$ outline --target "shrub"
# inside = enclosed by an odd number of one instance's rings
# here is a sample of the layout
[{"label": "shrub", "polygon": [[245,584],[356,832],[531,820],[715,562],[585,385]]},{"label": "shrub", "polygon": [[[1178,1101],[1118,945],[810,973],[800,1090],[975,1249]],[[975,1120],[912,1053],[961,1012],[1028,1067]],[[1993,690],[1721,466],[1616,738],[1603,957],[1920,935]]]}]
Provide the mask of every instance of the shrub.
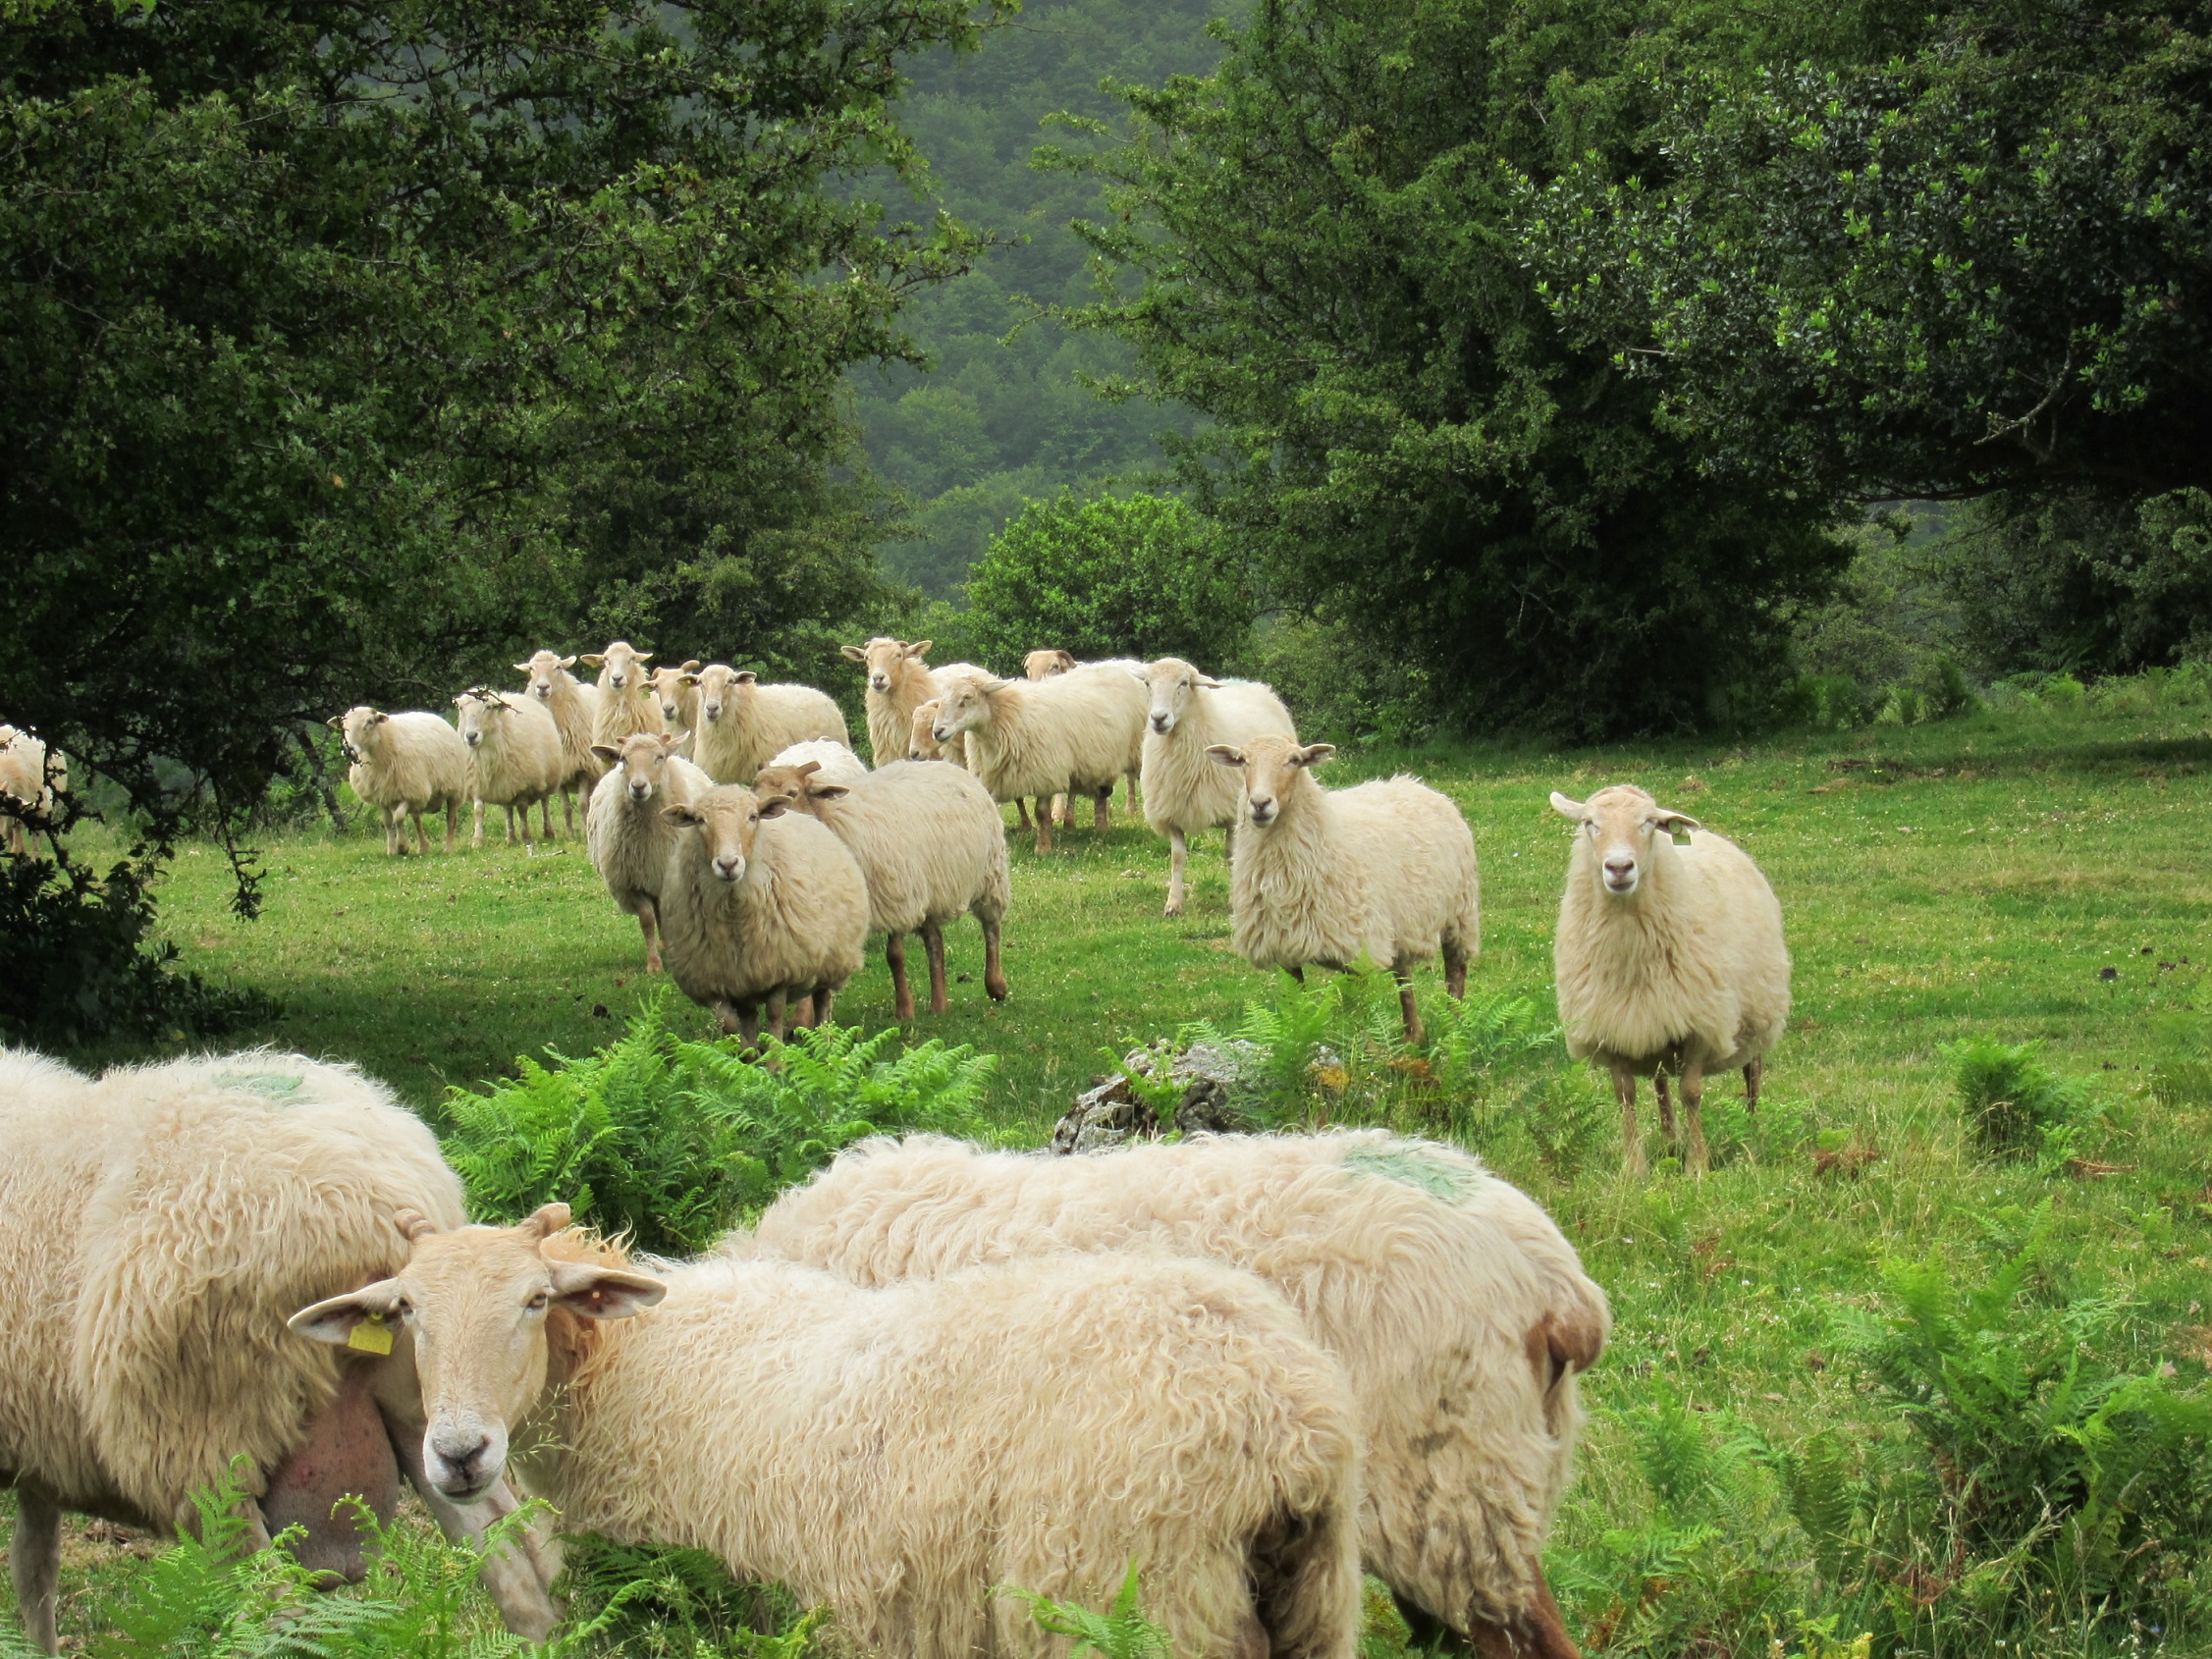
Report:
[{"label": "shrub", "polygon": [[1186,657],[1216,672],[1239,667],[1248,649],[1255,607],[1245,573],[1206,521],[1178,498],[1142,496],[1082,501],[1066,490],[1051,501],[1033,502],[994,542],[968,583],[972,636],[984,662],[1011,669],[1031,648],[1059,647],[1081,657],[1125,656],[1148,660],[1167,655]]},{"label": "shrub", "polygon": [[2008,1045],[1988,1039],[1968,1039],[1945,1050],[1955,1067],[1955,1087],[1971,1138],[1991,1156],[2021,1156],[2039,1153],[2082,1120],[2089,1106],[2083,1086],[2049,1070],[2036,1056],[2034,1044]]},{"label": "shrub", "polygon": [[488,1219],[514,1220],[548,1202],[567,1202],[579,1221],[630,1237],[639,1249],[662,1255],[693,1255],[853,1142],[875,1134],[913,1129],[972,1136],[983,1132],[976,1108],[997,1059],[935,1041],[888,1054],[899,1033],[890,1028],[870,1039],[838,1026],[799,1032],[789,1043],[765,1042],[758,1059],[747,1059],[732,1044],[680,1041],[666,1027],[663,993],[646,1002],[620,1040],[578,1060],[550,1053],[551,1066],[521,1058],[518,1077],[476,1091],[448,1091],[445,1151],[466,1186],[474,1211]]}]

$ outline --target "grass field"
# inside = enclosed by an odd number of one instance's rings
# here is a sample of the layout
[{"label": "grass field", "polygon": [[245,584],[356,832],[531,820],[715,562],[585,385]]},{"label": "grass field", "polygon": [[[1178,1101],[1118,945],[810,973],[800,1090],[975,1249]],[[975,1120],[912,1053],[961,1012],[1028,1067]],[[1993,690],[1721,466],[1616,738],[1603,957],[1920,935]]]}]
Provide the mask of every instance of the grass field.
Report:
[{"label": "grass field", "polygon": [[[1768,1652],[1776,1639],[1818,1654],[1788,1615],[1923,1592],[1862,1567],[1858,1601],[1741,1451],[1832,1431],[1854,1446],[1888,1432],[1861,1378],[1833,1359],[1838,1316],[1865,1310],[1881,1287],[1883,1262],[1934,1258],[1959,1284],[1980,1279],[2031,1231],[2039,1204],[2050,1297],[2110,1297],[2123,1357],[2141,1367],[2171,1363],[2185,1385],[2212,1361],[2212,1210],[2206,1205],[2212,1100],[2182,1088],[2152,1094],[2160,1066],[2202,1055],[2212,1011],[2200,1007],[2203,973],[2212,964],[2212,861],[2203,841],[2212,762],[2206,708],[2027,706],[1931,725],[1743,746],[1675,744],[1543,754],[1483,747],[1345,757],[1322,776],[1337,785],[1400,767],[1422,773],[1462,806],[1475,830],[1484,883],[1484,950],[1471,985],[1526,994],[1548,1011],[1549,943],[1569,836],[1545,795],[1633,779],[1745,845],[1768,873],[1786,912],[1797,981],[1792,1029],[1768,1066],[1768,1103],[1755,1126],[1734,1107],[1738,1084],[1717,1082],[1706,1097],[1721,1165],[1701,1184],[1664,1167],[1647,1182],[1624,1181],[1609,1107],[1560,1151],[1543,1154],[1526,1134],[1488,1140],[1470,1118],[1469,1139],[1550,1207],[1613,1298],[1615,1339],[1584,1397],[1594,1411],[1554,1549],[1556,1579],[1593,1650]],[[579,1053],[611,1037],[647,990],[635,926],[607,901],[576,842],[391,862],[365,829],[271,835],[265,914],[255,923],[227,913],[226,869],[213,849],[186,848],[160,894],[187,967],[264,990],[283,1004],[275,1024],[248,1035],[357,1061],[428,1106],[449,1086],[497,1075],[543,1047]],[[917,1033],[974,1044],[1001,1056],[994,1115],[1039,1135],[1089,1080],[1106,1049],[1204,1017],[1228,1022],[1245,1000],[1273,993],[1228,949],[1228,903],[1216,835],[1194,858],[1193,900],[1180,920],[1161,917],[1165,846],[1119,813],[1102,839],[1079,828],[1037,859],[1016,838],[1015,910],[1006,930],[1011,1001],[996,1008],[980,990],[980,948],[970,925],[952,932],[956,974],[947,1016],[923,1016]],[[2107,1113],[2104,1127],[2045,1174],[2032,1162],[1985,1162],[1972,1151],[1953,1097],[1946,1045],[1968,1036],[2041,1043],[2053,1065],[2083,1078]],[[2087,1605],[2044,1610],[2032,1651],[2212,1651],[2203,1617],[2118,1630]],[[1934,1585],[1927,1605],[1963,1608],[1954,1635],[1932,1621],[1917,1651],[1980,1652],[1986,1620],[1942,1597],[2003,1597],[2019,1590],[1998,1568],[1975,1582]],[[890,994],[879,959],[838,1003],[839,1018],[871,1029],[890,1021]],[[2183,1583],[2169,1604],[2212,1613],[2212,1573],[2147,1549],[2142,1567]],[[1703,1457],[1701,1498],[1659,1466]],[[678,1002],[679,1025],[705,1035],[707,1016]]]}]

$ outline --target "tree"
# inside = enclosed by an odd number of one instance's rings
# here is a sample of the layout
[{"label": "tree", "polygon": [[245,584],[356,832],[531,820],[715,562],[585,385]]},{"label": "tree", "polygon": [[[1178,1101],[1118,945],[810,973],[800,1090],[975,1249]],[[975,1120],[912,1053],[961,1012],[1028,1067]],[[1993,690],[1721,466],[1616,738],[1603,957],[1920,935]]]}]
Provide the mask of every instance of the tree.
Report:
[{"label": "tree", "polygon": [[1083,501],[1066,491],[1051,501],[1033,502],[995,539],[968,585],[970,635],[983,660],[1012,667],[1032,648],[1064,648],[1080,658],[1179,656],[1224,672],[1238,664],[1248,644],[1255,610],[1246,575],[1205,520],[1179,498],[1140,496]]},{"label": "tree", "polygon": [[1646,116],[1643,86],[1622,78],[1625,44],[1648,19],[1629,0],[1571,7],[1462,0],[1411,9],[1364,0],[1264,0],[1213,77],[1124,90],[1136,130],[1126,141],[1047,159],[1106,178],[1111,217],[1081,228],[1115,289],[1080,319],[1132,340],[1144,369],[1130,389],[1189,402],[1217,423],[1184,448],[1184,472],[1197,500],[1254,559],[1272,598],[1330,616],[1366,650],[1421,674],[1449,713],[1589,735],[1699,725],[1753,714],[1784,669],[1783,608],[1819,593],[1844,557],[1829,530],[1838,497],[1710,474],[1694,436],[1660,425],[1658,389],[1563,332],[1538,293],[1520,233],[1525,179],[1555,179],[1592,147],[1633,150]]}]

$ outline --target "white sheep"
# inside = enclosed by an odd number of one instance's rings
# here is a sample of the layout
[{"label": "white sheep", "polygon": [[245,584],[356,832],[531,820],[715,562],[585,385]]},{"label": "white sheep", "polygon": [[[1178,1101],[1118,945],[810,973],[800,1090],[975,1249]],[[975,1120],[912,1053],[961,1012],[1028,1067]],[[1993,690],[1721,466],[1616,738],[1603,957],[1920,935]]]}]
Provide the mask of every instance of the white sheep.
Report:
[{"label": "white sheep", "polygon": [[[1142,675],[1147,666],[1135,659],[1118,658],[1099,659],[1085,665],[1066,650],[1042,649],[1028,652],[1024,659],[1024,676],[1032,682],[1043,681],[1071,671],[1080,667],[1117,668]],[[1127,783],[1125,806],[1131,817],[1138,815],[1141,772],[1141,748],[1144,731],[1141,725],[1131,735],[1131,762],[1125,773]],[[1063,827],[1069,822],[1069,806],[1062,796],[1053,803],[1054,816]]]},{"label": "white sheep", "polygon": [[1004,680],[976,671],[950,675],[933,730],[940,744],[963,733],[967,737],[969,766],[998,802],[1037,799],[1037,851],[1049,852],[1052,844],[1051,798],[1058,793],[1090,795],[1096,802],[1096,828],[1106,830],[1108,818],[1107,798],[1116,779],[1137,768],[1146,704],[1143,693],[1123,669],[1089,664],[1069,673],[1039,682]]},{"label": "white sheep", "polygon": [[356,796],[376,810],[384,828],[388,855],[401,856],[406,851],[405,825],[411,817],[418,851],[427,856],[429,845],[422,819],[443,809],[447,817],[446,849],[455,850],[459,815],[472,798],[472,768],[469,747],[455,726],[436,714],[420,711],[388,714],[362,704],[325,722],[340,733],[350,766],[347,781]]},{"label": "white sheep", "polygon": [[685,677],[700,674],[704,665],[694,658],[676,667],[655,668],[647,677],[652,694],[660,709],[664,728],[677,737],[675,752],[688,758],[692,751],[698,711],[698,690],[696,680]]},{"label": "white sheep", "polygon": [[1410,979],[1411,965],[1441,952],[1449,995],[1463,997],[1469,959],[1480,951],[1480,888],[1475,846],[1465,819],[1451,800],[1409,776],[1371,781],[1340,791],[1325,790],[1309,772],[1334,755],[1332,744],[1300,745],[1288,735],[1266,735],[1239,745],[1214,744],[1207,752],[1216,763],[1241,772],[1241,811],[1231,866],[1232,940],[1237,952],[1257,967],[1284,967],[1301,981],[1307,964],[1349,970],[1364,958],[1391,972],[1399,984],[1402,1018],[1408,1042],[1423,1042],[1423,1030]]},{"label": "white sheep", "polygon": [[661,811],[667,805],[693,799],[714,785],[698,768],[672,753],[676,739],[666,733],[635,733],[619,746],[595,745],[599,758],[611,768],[594,790],[586,816],[586,844],[591,861],[620,910],[637,918],[645,943],[647,974],[663,970],[656,904],[677,831]]},{"label": "white sheep", "polygon": [[1679,1077],[1688,1122],[1688,1168],[1700,1176],[1709,1164],[1700,1112],[1705,1074],[1742,1067],[1749,1110],[1756,1110],[1765,1054],[1782,1036],[1790,1005],[1791,966],[1778,900],[1755,863],[1737,846],[1633,785],[1614,785],[1580,803],[1553,791],[1550,805],[1578,825],[1555,938],[1554,960],[1559,1009],[1571,1056],[1592,1058],[1610,1069],[1621,1109],[1627,1170],[1641,1175],[1647,1168],[1636,1117],[1636,1079],[1653,1075],[1665,1136],[1677,1134],[1665,1074]]},{"label": "white sheep", "polygon": [[0,823],[6,824],[8,851],[16,857],[27,856],[28,846],[26,822],[21,816],[3,810],[10,800],[44,818],[52,818],[58,793],[68,789],[67,758],[57,750],[50,753],[45,742],[33,734],[11,725],[0,725]]},{"label": "white sheep", "polygon": [[663,812],[678,832],[657,903],[667,968],[680,990],[716,1013],[724,1029],[757,1041],[764,1000],[773,1034],[781,1038],[786,1009],[792,1002],[811,1002],[805,1024],[829,1020],[833,997],[861,968],[870,920],[867,884],[850,852],[830,830],[781,799],[763,802],[748,788],[721,785]]},{"label": "white sheep", "polygon": [[831,1611],[857,1650],[895,1659],[1042,1658],[1060,1649],[1002,1585],[1103,1606],[1134,1560],[1143,1572],[1146,1609],[1188,1659],[1352,1659],[1358,1621],[1356,1434],[1343,1369],[1312,1343],[1281,1299],[1249,1275],[1198,1260],[1067,1255],[868,1291],[795,1263],[716,1257],[635,1272],[619,1252],[554,1231],[567,1212],[555,1204],[518,1227],[425,1234],[402,1273],[297,1314],[295,1327],[342,1343],[359,1318],[400,1312],[420,1354],[437,1356],[425,1454],[513,1445],[516,1469],[572,1525],[627,1542],[703,1548],[742,1577],[775,1580]]},{"label": "white sheep", "polygon": [[[936,738],[934,728],[942,704],[941,698],[933,697],[914,708],[906,758],[913,761],[946,760],[965,768],[965,738],[956,736],[948,745],[940,745]],[[1019,826],[1023,830],[1033,828],[1029,807],[1025,797],[1015,801]],[[1064,810],[1059,816],[1064,824]]]},{"label": "white sheep", "polygon": [[1168,837],[1171,850],[1170,881],[1164,915],[1180,916],[1185,898],[1185,872],[1189,835],[1216,827],[1226,828],[1225,851],[1233,857],[1241,789],[1237,775],[1214,763],[1207,751],[1214,743],[1236,745],[1265,734],[1296,735],[1291,716],[1269,686],[1257,681],[1212,679],[1186,661],[1168,656],[1135,670],[1148,698],[1148,721],[1143,742],[1141,771],[1144,812],[1152,830]]},{"label": "white sheep", "polygon": [[1000,960],[1001,922],[1011,902],[1004,830],[997,805],[979,780],[962,769],[895,761],[850,780],[838,779],[809,762],[764,770],[754,788],[763,799],[782,798],[827,825],[855,857],[868,886],[872,930],[885,932],[897,1019],[912,1020],[916,1010],[905,973],[904,935],[918,930],[924,938],[930,974],[932,1013],[947,1009],[944,926],[972,910],[985,937],[985,990],[996,1001],[1009,994]]},{"label": "white sheep", "polygon": [[697,684],[699,717],[691,759],[720,783],[749,784],[769,758],[794,743],[825,738],[847,742],[848,734],[842,714],[825,693],[804,684],[760,683],[757,673],[715,664],[684,679]]},{"label": "white sheep", "polygon": [[848,746],[834,739],[817,739],[791,745],[776,754],[756,776],[756,787],[773,773],[778,774],[781,781],[787,782],[789,774],[799,767],[811,765],[811,774],[821,781],[848,784],[858,782],[869,775],[868,770]]},{"label": "white sheep", "polygon": [[[513,666],[528,676],[527,693],[551,712],[558,729],[566,766],[559,788],[568,831],[575,831],[577,796],[587,797],[605,770],[592,752],[601,700],[598,688],[581,683],[567,670],[579,661],[575,656],[562,657],[549,650],[539,650],[527,662]],[[546,821],[550,838],[550,818]]]},{"label": "white sheep", "polygon": [[[0,1057],[0,1211],[9,1226],[0,1292],[0,1478],[18,1493],[11,1556],[19,1607],[34,1643],[53,1653],[58,1525],[65,1510],[110,1517],[166,1536],[196,1519],[191,1497],[244,1458],[249,1535],[259,1542],[295,1523],[307,1530],[295,1554],[315,1571],[359,1578],[360,1535],[338,1498],[354,1492],[388,1518],[404,1470],[449,1532],[477,1534],[515,1504],[502,1484],[458,1507],[420,1476],[421,1410],[408,1355],[367,1330],[350,1355],[317,1351],[285,1336],[282,1321],[301,1304],[397,1271],[408,1251],[395,1217],[415,1210],[456,1226],[465,1219],[461,1189],[425,1125],[353,1069],[259,1049],[110,1071],[96,1082],[16,1050]],[[527,1540],[519,1553],[496,1553],[485,1576],[515,1629],[542,1637],[557,1616],[545,1590],[556,1565]]]},{"label": "white sheep", "polygon": [[668,729],[648,666],[654,654],[637,652],[624,640],[616,640],[602,653],[585,654],[580,661],[588,668],[597,669],[597,709],[592,742],[618,748],[632,734],[658,734]]},{"label": "white sheep", "polygon": [[1370,1570],[1487,1654],[1573,1655],[1538,1565],[1543,1538],[1569,1476],[1580,1415],[1575,1375],[1597,1359],[1611,1326],[1607,1300],[1543,1209],[1458,1149],[1365,1129],[1313,1136],[1210,1136],[1076,1157],[992,1152],[934,1136],[866,1142],[768,1208],[753,1235],[734,1234],[723,1249],[802,1261],[867,1286],[946,1274],[983,1262],[1067,1250],[1170,1252],[1209,1258],[1258,1273],[1286,1295],[1318,1341],[1347,1365],[1363,1436],[1363,1545]]},{"label": "white sheep", "polygon": [[[573,774],[557,726],[546,705],[529,696],[477,687],[455,697],[459,731],[470,752],[473,807],[471,847],[482,847],[485,804],[507,807],[508,842],[528,841],[529,807],[541,805],[545,838],[552,839],[550,801]],[[519,837],[515,819],[520,808]]]}]

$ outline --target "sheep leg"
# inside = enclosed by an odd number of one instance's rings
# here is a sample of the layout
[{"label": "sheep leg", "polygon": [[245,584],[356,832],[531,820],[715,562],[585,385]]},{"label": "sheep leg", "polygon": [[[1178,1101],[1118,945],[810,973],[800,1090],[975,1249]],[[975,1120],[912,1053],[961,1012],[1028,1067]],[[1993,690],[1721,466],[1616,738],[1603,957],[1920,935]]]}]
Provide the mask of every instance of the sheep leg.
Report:
[{"label": "sheep leg", "polygon": [[17,1516],[10,1551],[11,1577],[19,1611],[31,1644],[47,1654],[59,1653],[56,1618],[61,1508],[35,1486],[17,1484]]},{"label": "sheep leg", "polygon": [[1687,1166],[1691,1175],[1702,1178],[1709,1168],[1707,1148],[1701,1121],[1702,1066],[1698,1062],[1689,1062],[1683,1067],[1680,1083],[1688,1129]]},{"label": "sheep leg", "polygon": [[1018,827],[1024,830],[1033,830],[1029,806],[1026,799],[1017,797],[1016,801],[1018,820]]},{"label": "sheep leg", "polygon": [[1457,1000],[1464,1000],[1469,963],[1469,953],[1455,941],[1446,941],[1443,950],[1447,993]]},{"label": "sheep leg", "polygon": [[1563,1618],[1538,1568],[1529,1606],[1509,1623],[1496,1623],[1479,1616],[1471,1620],[1470,1643],[1479,1659],[1580,1659],[1580,1651],[1566,1631]]},{"label": "sheep leg", "polygon": [[767,1018],[770,1035],[780,1042],[785,1037],[787,998],[785,990],[781,987],[770,993],[767,999]]},{"label": "sheep leg", "polygon": [[1224,861],[1233,864],[1236,841],[1236,822],[1233,818],[1225,827],[1224,835]]},{"label": "sheep leg", "polygon": [[1058,793],[1052,798],[1052,811],[1058,825],[1064,829],[1070,825],[1070,810],[1068,796],[1064,793]]},{"label": "sheep leg", "polygon": [[663,972],[663,962],[658,928],[657,907],[650,897],[641,900],[637,914],[646,949],[646,970],[649,975]]},{"label": "sheep leg", "polygon": [[979,917],[986,946],[986,965],[985,982],[987,992],[993,1000],[1003,1001],[1008,997],[1009,991],[1001,963],[1001,917],[993,916],[986,918]]},{"label": "sheep leg", "polygon": [[412,815],[418,853],[426,859],[430,852],[430,843],[423,823],[423,812],[415,811]]},{"label": "sheep leg", "polygon": [[1297,984],[1302,987],[1307,983],[1303,964],[1288,966],[1285,970]]},{"label": "sheep leg", "polygon": [[1403,969],[1393,969],[1393,976],[1398,984],[1402,1018],[1406,1039],[1409,1044],[1418,1045],[1423,1043],[1425,1034],[1409,973]]},{"label": "sheep leg", "polygon": [[576,803],[578,788],[572,784],[560,791],[564,806],[565,830],[572,840],[575,829]]},{"label": "sheep leg", "polygon": [[[539,804],[541,817],[542,838],[549,843],[554,840],[555,834],[551,817],[552,796],[541,797]],[[525,809],[525,825],[527,818],[527,813]]]},{"label": "sheep leg", "polygon": [[1743,1067],[1746,1087],[1746,1105],[1748,1114],[1754,1116],[1757,1108],[1763,1070],[1763,1056],[1755,1056]]},{"label": "sheep leg", "polygon": [[1624,1172],[1640,1178],[1647,1175],[1647,1165],[1637,1122],[1636,1097],[1637,1081],[1634,1073],[1623,1064],[1613,1067],[1613,1080],[1617,1098],[1620,1104],[1624,1142]]},{"label": "sheep leg", "polygon": [[1110,828],[1110,807],[1111,787],[1110,782],[1106,787],[1100,791],[1094,802],[1094,830],[1103,833]]},{"label": "sheep leg", "polygon": [[1179,827],[1169,830],[1171,856],[1169,891],[1163,915],[1171,918],[1181,915],[1185,897],[1185,867],[1188,853],[1187,836]]},{"label": "sheep leg", "polygon": [[507,844],[513,846],[526,839],[527,826],[527,807],[522,808],[524,820],[521,832],[517,831],[515,806],[511,802],[505,806],[507,825]]},{"label": "sheep leg", "polygon": [[1127,816],[1134,818],[1140,816],[1139,795],[1139,774],[1134,770],[1125,775],[1126,789],[1125,806]]},{"label": "sheep leg", "polygon": [[886,960],[890,970],[894,992],[894,1017],[902,1022],[915,1018],[914,1003],[906,974],[905,952],[902,934],[889,932],[886,942]]},{"label": "sheep leg", "polygon": [[931,1012],[944,1014],[948,1007],[944,937],[942,924],[928,920],[921,929],[927,954],[931,989]]},{"label": "sheep leg", "polygon": [[1052,849],[1052,825],[1050,803],[1047,797],[1039,796],[1037,800],[1038,811],[1037,816],[1035,851],[1041,854],[1050,853]]},{"label": "sheep leg", "polygon": [[479,796],[473,803],[471,848],[480,850],[484,843],[484,802]]},{"label": "sheep leg", "polygon": [[1657,1099],[1662,1132],[1671,1144],[1680,1139],[1667,1076],[1663,1070],[1654,1071],[1654,1089]]},{"label": "sheep leg", "polygon": [[831,1024],[836,991],[834,987],[822,986],[816,988],[809,999],[812,1011],[813,1024],[818,1027]]}]

